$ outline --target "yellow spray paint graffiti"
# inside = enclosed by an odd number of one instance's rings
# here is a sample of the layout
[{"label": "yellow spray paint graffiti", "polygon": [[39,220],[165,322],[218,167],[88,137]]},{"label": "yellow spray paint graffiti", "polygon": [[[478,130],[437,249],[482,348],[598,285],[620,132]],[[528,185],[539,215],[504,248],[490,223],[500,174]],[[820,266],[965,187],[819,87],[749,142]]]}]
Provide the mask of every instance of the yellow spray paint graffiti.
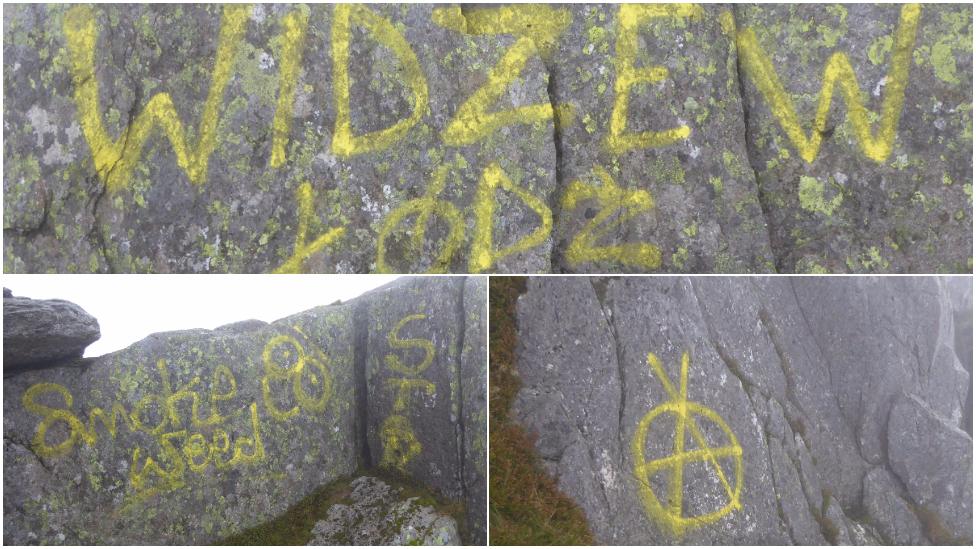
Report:
[{"label": "yellow spray paint graffiti", "polygon": [[337,227],[330,229],[318,237],[311,244],[307,243],[309,227],[315,216],[314,205],[314,194],[311,184],[306,181],[299,186],[296,193],[296,198],[298,205],[298,225],[293,254],[273,272],[277,274],[290,273],[301,273],[304,262],[313,255],[339,239],[345,232],[345,228]]},{"label": "yellow spray paint graffiti", "polygon": [[[574,210],[587,200],[596,200],[600,205],[599,211],[580,231],[572,240],[566,250],[565,259],[571,265],[597,261],[610,261],[646,269],[657,269],[661,263],[661,254],[658,247],[647,243],[627,243],[610,246],[601,246],[597,243],[609,234],[614,227],[619,226],[643,211],[651,210],[654,206],[654,202],[649,192],[642,190],[630,190],[619,187],[608,172],[600,166],[595,166],[593,171],[603,184],[598,187],[585,184],[580,181],[575,181],[570,184],[563,198],[562,207],[564,212]],[[621,212],[616,221],[608,222],[616,212]]]},{"label": "yellow spray paint graffiti", "polygon": [[[406,134],[421,118],[426,112],[428,103],[428,90],[426,80],[416,56],[408,42],[391,22],[365,6],[348,4],[336,4],[334,11],[332,34],[333,80],[337,115],[331,149],[337,156],[346,157],[369,152],[376,152],[389,147]],[[399,76],[408,87],[413,97],[413,109],[410,116],[387,128],[355,136],[352,129],[350,95],[351,83],[348,67],[352,24],[357,24],[368,30],[377,41],[394,52],[401,62],[403,69]]]},{"label": "yellow spray paint graffiti", "polygon": [[663,66],[637,67],[640,26],[655,18],[701,18],[705,12],[700,6],[689,4],[622,4],[618,11],[616,48],[614,93],[615,97],[606,144],[609,150],[618,155],[633,149],[667,146],[690,136],[690,128],[684,125],[661,131],[646,131],[635,134],[626,130],[628,116],[630,89],[640,83],[653,83],[661,81],[667,77],[668,69]]},{"label": "yellow spray paint graffiti", "polygon": [[[282,334],[272,338],[265,346],[262,355],[265,373],[261,381],[262,393],[265,406],[273,418],[279,421],[283,421],[298,415],[301,410],[310,413],[319,413],[325,410],[333,393],[333,379],[327,365],[328,360],[324,353],[317,351],[310,355],[293,336]],[[280,410],[272,395],[272,385],[273,381],[284,381],[291,384],[291,393],[297,405],[287,410]],[[307,375],[311,385],[318,387],[319,395],[311,395],[306,391],[303,381]],[[276,360],[281,360],[290,365],[283,368]]]},{"label": "yellow spray paint graffiti", "polygon": [[[492,163],[484,171],[480,180],[474,207],[476,216],[475,235],[469,259],[469,271],[473,273],[486,271],[499,260],[510,255],[527,251],[544,243],[552,231],[552,213],[549,207],[541,200],[512,182],[497,163]],[[526,205],[539,216],[541,223],[532,233],[521,238],[513,244],[500,250],[494,249],[493,234],[496,193],[498,187],[514,194]]]},{"label": "yellow spray paint graffiti", "polygon": [[285,161],[285,148],[288,142],[292,116],[292,107],[299,74],[300,64],[308,21],[308,8],[304,6],[299,6],[283,18],[282,47],[281,71],[277,106],[272,124],[273,132],[272,148],[270,162],[272,169],[282,166]]},{"label": "yellow spray paint graffiti", "polygon": [[95,169],[111,192],[127,186],[143,147],[157,125],[163,130],[171,144],[179,165],[192,183],[203,183],[206,178],[208,160],[215,147],[220,104],[232,73],[233,63],[243,36],[250,9],[244,5],[229,5],[224,7],[218,42],[217,53],[211,84],[197,132],[198,138],[192,145],[168,93],[161,93],[152,97],[144,109],[129,125],[118,140],[113,140],[104,125],[100,107],[98,83],[95,72],[95,52],[98,35],[94,13],[89,5],[77,5],[70,9],[64,18],[64,29],[71,58],[73,80],[75,88],[74,97],[83,131],[93,155]]},{"label": "yellow spray paint graffiti", "polygon": [[[471,272],[480,272],[488,270],[499,260],[510,255],[523,252],[543,244],[552,232],[552,212],[545,202],[514,183],[497,163],[491,163],[482,173],[474,203],[475,225],[471,252],[468,267]],[[464,222],[460,211],[450,202],[437,198],[445,189],[450,169],[462,164],[464,158],[457,156],[453,162],[440,165],[435,171],[430,185],[422,197],[405,202],[385,218],[377,239],[377,251],[376,270],[385,273],[399,272],[387,261],[387,243],[397,227],[411,216],[417,215],[410,238],[410,251],[419,254],[423,247],[427,227],[433,215],[438,215],[448,227],[449,233],[440,245],[440,251],[428,271],[432,273],[446,272],[450,267],[451,261],[464,242]],[[531,233],[521,238],[515,243],[500,250],[495,249],[493,240],[496,193],[499,188],[509,191],[519,198],[525,205],[539,216],[540,226]]]},{"label": "yellow spray paint graffiti", "polygon": [[[700,404],[688,400],[688,371],[690,363],[689,354],[685,351],[682,355],[679,388],[674,387],[656,355],[648,353],[648,363],[670,398],[667,402],[652,409],[640,421],[632,440],[632,452],[639,495],[648,517],[664,529],[680,538],[688,529],[700,527],[714,522],[740,508],[743,479],[742,449],[730,428],[716,412]],[[684,493],[684,467],[695,462],[705,462],[720,482],[729,501],[721,508],[701,515],[685,516],[682,508]],[[675,427],[673,453],[669,456],[648,461],[645,455],[645,445],[650,425],[664,414],[674,415]],[[710,447],[697,422],[699,417],[717,426],[728,441],[724,447]],[[662,501],[652,490],[650,477],[662,471],[670,471],[669,493]],[[731,484],[720,461],[729,459],[733,462],[734,479]],[[688,433],[698,447],[691,450],[684,449]]]},{"label": "yellow spray paint graffiti", "polygon": [[[211,467],[218,471],[260,463],[267,457],[262,432],[259,402],[252,402],[245,406],[232,403],[238,396],[238,382],[230,368],[222,364],[216,366],[210,376],[208,397],[203,397],[201,376],[197,375],[178,387],[173,384],[166,360],[161,359],[156,362],[160,391],[146,393],[129,409],[117,400],[108,411],[96,406],[89,411],[87,424],[73,411],[74,399],[67,387],[53,383],[37,383],[25,390],[20,402],[27,411],[41,417],[31,443],[33,451],[42,458],[51,459],[67,456],[79,443],[94,447],[99,441],[100,431],[107,432],[110,439],[115,440],[121,424],[131,432],[149,435],[162,453],[154,456],[140,445],[133,448],[128,480],[132,491],[127,497],[124,508],[140,503],[150,496],[185,486],[187,473],[208,474]],[[273,418],[280,421],[292,418],[300,413],[317,414],[324,412],[333,394],[333,381],[325,354],[319,349],[306,350],[293,336],[283,334],[270,338],[262,353],[265,372],[261,385],[264,407]],[[272,382],[283,382],[290,387],[295,406],[285,411],[279,408]],[[246,414],[248,432],[242,432],[240,424],[232,431],[228,422]],[[63,440],[51,442],[49,431],[56,425],[62,425],[56,432],[67,432]],[[201,414],[202,402],[209,402],[209,414]],[[316,395],[306,390],[305,380],[315,389]]]},{"label": "yellow spray paint graffiti", "polygon": [[436,387],[434,383],[419,377],[433,362],[435,355],[435,349],[432,341],[417,338],[401,339],[399,335],[400,330],[409,322],[427,319],[426,314],[413,314],[402,318],[388,334],[387,340],[392,349],[423,349],[424,357],[418,365],[411,366],[405,365],[397,355],[389,354],[384,357],[384,362],[391,371],[412,377],[402,378],[391,378],[386,380],[387,389],[395,395],[391,414],[383,422],[380,428],[380,434],[383,450],[380,466],[404,470],[410,461],[420,454],[422,447],[409,420],[405,415],[411,397],[419,392],[431,397],[436,396]]},{"label": "yellow spray paint graffiti", "polygon": [[458,8],[442,8],[434,10],[432,17],[435,23],[458,32],[474,34],[513,34],[519,37],[487,75],[487,82],[461,105],[442,133],[442,139],[448,146],[461,146],[477,142],[500,128],[515,124],[527,124],[553,119],[553,105],[549,102],[521,106],[497,112],[487,112],[502,96],[512,82],[519,77],[530,57],[537,54],[550,55],[559,37],[570,25],[572,17],[568,10],[539,5],[519,5],[488,9],[474,10],[469,17],[463,16]]},{"label": "yellow spray paint graffiti", "polygon": [[900,20],[894,36],[890,71],[886,77],[878,134],[872,135],[871,120],[875,115],[866,109],[854,69],[845,53],[837,52],[832,55],[824,69],[823,83],[810,136],[806,135],[789,94],[784,88],[770,59],[763,51],[752,29],[743,29],[737,33],[738,51],[746,73],[762,94],[786,134],[806,162],[811,163],[816,159],[825,130],[835,88],[838,85],[847,105],[847,115],[853,127],[855,135],[865,156],[880,163],[887,159],[893,150],[897,127],[901,115],[909,74],[921,7],[915,3],[901,7]]}]

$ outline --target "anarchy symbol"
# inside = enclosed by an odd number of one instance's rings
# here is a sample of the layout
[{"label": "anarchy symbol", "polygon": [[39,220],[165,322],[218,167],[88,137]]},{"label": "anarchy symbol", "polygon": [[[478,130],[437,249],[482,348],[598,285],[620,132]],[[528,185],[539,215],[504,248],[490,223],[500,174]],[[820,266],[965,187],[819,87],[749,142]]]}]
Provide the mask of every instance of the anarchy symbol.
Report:
[{"label": "anarchy symbol", "polygon": [[[648,363],[669,396],[670,400],[652,409],[642,418],[632,441],[632,451],[634,459],[634,473],[637,478],[641,500],[649,517],[678,537],[682,536],[687,529],[702,526],[716,521],[733,511],[741,508],[740,498],[743,480],[742,448],[726,422],[713,410],[695,402],[687,401],[687,379],[690,360],[687,351],[682,356],[679,389],[675,389],[661,365],[659,359],[652,353],[648,353]],[[684,467],[697,462],[704,462],[717,478],[728,498],[727,503],[719,509],[702,515],[684,516],[682,507],[684,486]],[[663,414],[672,414],[675,419],[675,433],[673,441],[673,453],[669,456],[648,461],[644,454],[647,431],[651,424]],[[724,434],[728,441],[726,445],[718,447],[710,447],[697,423],[698,418],[716,425]],[[650,477],[661,471],[670,472],[669,491],[666,504],[660,500],[651,488]],[[731,458],[734,464],[734,487],[730,482],[719,461],[724,458]],[[685,449],[685,437],[689,432],[698,447],[690,450]]]}]

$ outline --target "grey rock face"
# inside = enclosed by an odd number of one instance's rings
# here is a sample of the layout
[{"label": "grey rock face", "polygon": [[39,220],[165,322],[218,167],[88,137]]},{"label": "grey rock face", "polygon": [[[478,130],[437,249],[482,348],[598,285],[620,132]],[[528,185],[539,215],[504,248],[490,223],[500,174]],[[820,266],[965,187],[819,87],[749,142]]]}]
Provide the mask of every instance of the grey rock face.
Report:
[{"label": "grey rock face", "polygon": [[402,498],[400,488],[393,488],[381,480],[371,477],[359,477],[351,482],[353,490],[343,503],[333,504],[329,509],[327,518],[315,524],[309,545],[460,545],[461,541],[453,518],[439,513],[432,507],[419,503],[416,497]]},{"label": "grey rock face", "polygon": [[81,357],[86,347],[101,336],[97,320],[78,305],[62,300],[35,300],[24,297],[14,297],[5,289],[3,304],[4,330],[3,344],[5,369],[69,358]]},{"label": "grey rock face", "polygon": [[[4,542],[10,544],[209,543],[274,518],[315,489],[362,467],[381,465],[404,472],[451,501],[465,503],[473,539],[485,534],[485,284],[457,278],[415,278],[398,281],[345,304],[317,308],[269,324],[258,321],[236,322],[211,331],[199,330],[154,334],[124,350],[89,361],[83,368],[58,362],[45,369],[26,370],[4,379]],[[457,543],[457,527],[413,502],[404,500],[390,508],[389,523],[404,527],[387,543]],[[433,350],[428,366],[419,369],[428,346]],[[427,317],[398,324],[406,316],[423,313]],[[388,355],[400,360],[388,374]]]},{"label": "grey rock face", "polygon": [[102,6],[20,5],[4,13],[4,270],[8,272],[428,272],[770,272],[972,272],[972,8],[968,6],[688,6],[591,5],[511,6]]},{"label": "grey rock face", "polygon": [[[967,374],[941,350],[954,333],[951,306],[944,279],[635,278],[532,278],[518,305],[518,369],[522,385],[513,412],[536,438],[536,451],[563,491],[580,505],[598,542],[611,544],[870,543],[900,541],[904,543],[965,542],[971,523],[971,438],[960,429],[960,391],[970,384]],[[940,540],[918,513],[943,523],[953,537]]]}]

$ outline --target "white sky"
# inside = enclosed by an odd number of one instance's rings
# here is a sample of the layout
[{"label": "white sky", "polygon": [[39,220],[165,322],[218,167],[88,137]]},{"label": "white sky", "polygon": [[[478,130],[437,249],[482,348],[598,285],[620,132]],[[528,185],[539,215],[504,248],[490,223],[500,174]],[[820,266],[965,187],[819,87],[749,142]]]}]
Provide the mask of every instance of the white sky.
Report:
[{"label": "white sky", "polygon": [[86,357],[98,356],[124,348],[154,332],[199,328],[212,329],[228,323],[251,319],[258,319],[268,322],[338,300],[347,301],[369,290],[395,280],[398,276],[373,275],[110,275],[3,275],[3,286],[10,289],[14,295],[36,299],[63,299],[76,303],[97,319],[101,330],[101,337],[84,351]]}]

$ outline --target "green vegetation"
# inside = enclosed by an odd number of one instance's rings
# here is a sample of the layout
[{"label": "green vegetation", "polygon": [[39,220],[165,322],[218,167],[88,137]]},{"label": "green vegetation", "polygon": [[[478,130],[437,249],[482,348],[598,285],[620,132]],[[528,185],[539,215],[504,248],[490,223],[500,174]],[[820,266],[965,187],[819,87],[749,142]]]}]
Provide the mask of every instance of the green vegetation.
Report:
[{"label": "green vegetation", "polygon": [[524,291],[525,277],[491,277],[490,282],[489,386],[490,434],[490,480],[489,533],[491,545],[578,545],[594,543],[583,512],[573,501],[559,491],[554,480],[545,474],[533,449],[533,440],[508,414],[520,385],[515,369],[515,351],[517,340],[515,321],[515,306],[518,295]]},{"label": "green vegetation", "polygon": [[468,539],[465,517],[464,503],[443,501],[413,480],[388,470],[361,470],[350,476],[341,478],[319,488],[291,507],[279,517],[219,541],[214,545],[306,545],[311,539],[312,530],[316,522],[325,519],[331,506],[337,503],[349,503],[348,498],[352,492],[351,481],[362,476],[371,476],[379,478],[391,486],[402,490],[399,497],[403,500],[416,496],[419,504],[433,507],[439,512],[453,517],[457,523],[459,535],[463,541]]}]

